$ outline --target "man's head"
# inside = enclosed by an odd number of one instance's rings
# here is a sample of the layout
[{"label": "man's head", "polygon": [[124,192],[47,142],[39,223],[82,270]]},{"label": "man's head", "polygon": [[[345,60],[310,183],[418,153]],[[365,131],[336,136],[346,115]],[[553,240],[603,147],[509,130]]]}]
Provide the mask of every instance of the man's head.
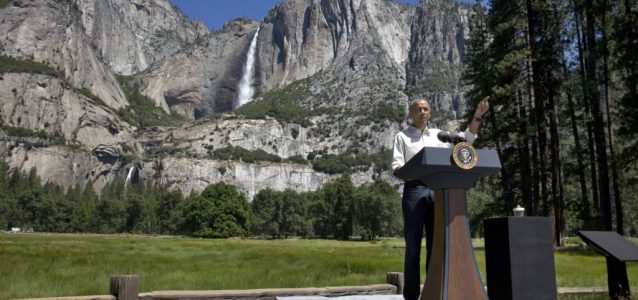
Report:
[{"label": "man's head", "polygon": [[430,107],[429,105],[429,101],[426,99],[419,98],[421,99],[416,99],[411,102],[409,106],[409,117],[412,122],[413,126],[420,128],[424,128],[427,124],[431,115]]}]

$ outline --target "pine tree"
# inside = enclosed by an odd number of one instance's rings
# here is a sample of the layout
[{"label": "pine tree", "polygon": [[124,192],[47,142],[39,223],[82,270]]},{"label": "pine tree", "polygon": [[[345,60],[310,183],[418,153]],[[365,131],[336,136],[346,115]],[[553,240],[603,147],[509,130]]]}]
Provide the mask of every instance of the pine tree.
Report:
[{"label": "pine tree", "polygon": [[615,59],[614,69],[618,71],[622,82],[624,86],[624,92],[620,101],[620,125],[619,134],[627,141],[625,150],[623,156],[634,165],[638,162],[638,134],[636,130],[638,127],[638,0],[623,0],[619,2],[617,13],[612,20],[613,26],[612,38],[615,42],[615,49],[614,53]]},{"label": "pine tree", "polygon": [[10,230],[10,213],[12,209],[12,197],[9,185],[10,174],[8,165],[4,161],[0,161],[0,230]]}]

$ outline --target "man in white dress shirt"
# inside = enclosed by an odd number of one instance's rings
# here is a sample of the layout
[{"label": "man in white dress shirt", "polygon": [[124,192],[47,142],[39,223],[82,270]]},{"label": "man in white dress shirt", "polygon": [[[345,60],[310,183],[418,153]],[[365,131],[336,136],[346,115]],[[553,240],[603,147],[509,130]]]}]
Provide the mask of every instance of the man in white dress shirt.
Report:
[{"label": "man in white dress shirt", "polygon": [[[420,263],[421,243],[425,227],[427,253],[426,262],[426,273],[429,266],[431,254],[434,226],[434,192],[420,181],[407,181],[404,185],[402,200],[402,205],[404,224],[404,235],[406,246],[404,264],[404,288],[403,295],[406,300],[417,300],[420,295]],[[412,123],[411,125],[396,135],[394,143],[393,157],[391,167],[395,173],[408,161],[424,147],[443,147],[450,148],[452,144],[440,141],[437,136],[440,130],[428,128],[428,123],[431,113],[429,101],[425,99],[416,99],[409,104],[409,117]],[[469,127],[464,132],[457,134],[466,139],[468,143],[473,143],[477,136],[482,117],[489,108],[488,96],[479,102],[475,111],[473,119]]]}]

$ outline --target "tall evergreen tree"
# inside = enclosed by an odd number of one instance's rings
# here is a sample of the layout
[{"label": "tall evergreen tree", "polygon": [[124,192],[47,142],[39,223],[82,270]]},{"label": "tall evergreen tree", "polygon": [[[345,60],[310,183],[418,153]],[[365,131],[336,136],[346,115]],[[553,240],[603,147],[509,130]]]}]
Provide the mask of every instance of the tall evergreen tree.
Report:
[{"label": "tall evergreen tree", "polygon": [[356,188],[353,201],[355,202],[354,211],[355,235],[359,235],[364,240],[371,240],[381,235],[390,236],[398,230],[393,226],[392,220],[401,218],[397,203],[400,203],[399,195],[390,185],[385,182],[377,182],[372,185]]},{"label": "tall evergreen tree", "polygon": [[545,188],[543,195],[546,214],[554,216],[554,224],[556,243],[560,244],[560,236],[562,232],[561,207],[562,200],[561,187],[561,166],[557,114],[557,108],[561,85],[561,63],[563,52],[561,37],[564,17],[562,1],[537,1],[527,0],[527,10],[529,38],[529,43],[531,51],[531,64],[533,75],[532,83],[534,92],[534,100],[537,132],[539,143],[539,152],[541,160],[549,162],[547,170],[541,163],[541,172],[545,172],[545,176],[541,176],[542,184]]},{"label": "tall evergreen tree", "polygon": [[600,33],[600,29],[596,22],[595,10],[601,8],[595,8],[593,0],[584,0],[585,29],[585,33],[586,46],[584,55],[585,57],[586,89],[590,107],[593,130],[593,136],[596,152],[596,160],[599,173],[599,197],[601,204],[604,230],[613,230],[612,219],[611,202],[607,148],[607,139],[605,135],[605,126],[601,108],[601,99],[599,90],[600,78],[598,68],[600,53],[598,46],[599,42],[596,37]]},{"label": "tall evergreen tree", "polygon": [[72,224],[73,231],[78,232],[98,232],[98,221],[99,215],[97,210],[98,200],[98,195],[94,192],[92,184],[89,181],[86,186],[83,188],[77,185],[67,193],[72,198],[75,205],[72,213],[73,217]]},{"label": "tall evergreen tree", "polygon": [[585,161],[583,156],[584,150],[581,144],[581,135],[579,129],[579,125],[582,121],[576,115],[575,93],[576,95],[574,79],[575,75],[567,69],[566,62],[564,62],[563,71],[564,69],[564,78],[566,78],[565,92],[567,100],[567,112],[570,123],[571,131],[574,141],[574,145],[571,152],[575,158],[575,162],[577,166],[572,171],[578,174],[580,190],[580,201],[577,201],[577,208],[581,223],[581,228],[592,229],[590,224],[591,218],[591,205],[589,199],[588,189],[587,185]]},{"label": "tall evergreen tree", "polygon": [[173,191],[164,191],[159,195],[157,213],[159,221],[159,233],[164,234],[178,234],[179,224],[183,223],[183,196],[181,190],[175,190]]},{"label": "tall evergreen tree", "polygon": [[493,0],[491,4],[486,23],[492,38],[487,51],[489,58],[486,62],[493,67],[487,67],[485,76],[490,82],[491,86],[490,103],[492,108],[487,116],[487,121],[482,126],[481,142],[486,146],[496,147],[503,166],[501,170],[500,183],[501,196],[500,203],[501,214],[505,214],[515,206],[525,185],[520,167],[527,164],[521,162],[520,158],[529,156],[518,156],[519,150],[530,132],[526,125],[527,118],[521,118],[520,102],[525,100],[521,95],[527,90],[526,71],[522,63],[529,56],[524,31],[526,20],[523,13],[525,9],[521,1],[515,1]]},{"label": "tall evergreen tree", "polygon": [[13,209],[12,197],[11,192],[9,186],[9,178],[10,174],[9,167],[4,161],[0,161],[0,230],[9,230],[11,221],[10,219],[11,213]]},{"label": "tall evergreen tree", "polygon": [[613,19],[613,31],[612,35],[613,39],[616,43],[615,60],[615,69],[619,71],[621,79],[624,85],[624,92],[620,101],[620,128],[619,132],[623,138],[628,141],[623,155],[635,166],[638,161],[638,134],[636,130],[638,127],[638,0],[620,0],[617,12]]},{"label": "tall evergreen tree", "polygon": [[281,236],[280,231],[280,224],[279,219],[281,203],[281,195],[277,192],[268,188],[258,192],[251,203],[251,208],[253,217],[252,228],[252,233],[259,235],[268,235],[274,238],[278,238]]},{"label": "tall evergreen tree", "polygon": [[328,209],[329,219],[325,221],[331,222],[332,234],[335,239],[347,240],[351,237],[353,232],[354,194],[354,187],[350,175],[347,173],[343,173],[336,181],[326,184],[323,189],[323,194],[324,200],[328,205]]}]

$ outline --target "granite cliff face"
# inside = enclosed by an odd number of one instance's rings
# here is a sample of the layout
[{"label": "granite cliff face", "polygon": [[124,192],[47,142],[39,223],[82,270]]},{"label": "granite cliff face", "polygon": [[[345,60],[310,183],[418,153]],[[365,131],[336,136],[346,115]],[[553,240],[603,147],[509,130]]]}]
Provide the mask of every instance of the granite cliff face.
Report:
[{"label": "granite cliff face", "polygon": [[66,1],[60,1],[53,3],[49,1],[27,0],[19,1],[11,1],[9,5],[2,10],[0,26],[0,32],[4,38],[0,40],[0,53],[6,56],[46,63],[52,67],[61,71],[70,85],[76,88],[85,88],[102,99],[108,107],[118,108],[129,105],[111,70],[101,60],[80,22],[80,13],[75,6]]},{"label": "granite cliff face", "polygon": [[326,1],[320,0],[297,0],[285,2],[276,6],[266,17],[262,25],[262,33],[259,40],[259,77],[262,89],[269,90],[315,74],[320,71],[333,68],[342,71],[346,69],[361,69],[379,63],[376,67],[391,68],[403,73],[404,65],[408,55],[410,36],[410,22],[415,8],[398,4],[391,1],[377,0]]},{"label": "granite cliff face", "polygon": [[[250,197],[263,188],[313,190],[339,175],[316,171],[309,162],[291,162],[290,158],[311,159],[328,155],[355,155],[385,153],[391,148],[393,135],[403,127],[408,99],[420,96],[431,97],[435,108],[453,122],[440,118],[435,125],[455,128],[454,117],[461,116],[464,109],[463,86],[460,80],[469,11],[467,7],[445,0],[422,1],[418,7],[399,4],[391,0],[287,0],[275,6],[261,22],[243,19],[231,21],[218,31],[209,33],[200,22],[188,20],[166,0],[13,0],[0,11],[0,33],[8,37],[0,41],[0,55],[21,61],[35,61],[59,73],[14,69],[0,69],[0,156],[13,167],[26,171],[35,166],[41,178],[66,186],[91,182],[97,190],[112,180],[124,180],[128,169],[136,164],[142,177],[170,188],[197,192],[210,183],[222,181],[236,185]],[[130,75],[131,85],[168,113],[185,117],[181,125],[142,127],[126,116],[137,113],[117,75]],[[250,43],[259,28],[252,84],[257,93],[251,104],[235,113],[237,89]],[[222,159],[214,153],[230,147],[262,152],[280,158],[281,162],[245,162],[240,159]],[[372,165],[352,171],[355,184],[364,184],[380,178],[397,184],[386,169]],[[271,108],[269,115],[252,115],[246,111],[258,111],[260,107]],[[277,104],[295,112],[289,115],[276,113]]]},{"label": "granite cliff face", "polygon": [[[123,149],[136,147],[131,132],[135,129],[118,119],[111,110],[68,88],[63,80],[46,75],[23,73],[4,73],[0,82],[0,118],[3,126],[2,145],[0,145],[0,154],[11,167],[26,171],[35,167],[43,180],[50,181],[65,187],[73,186],[77,183],[83,185],[90,181],[99,189],[114,178],[121,164],[124,153]],[[11,133],[20,127],[24,133]]]},{"label": "granite cliff face", "polygon": [[443,117],[448,120],[462,117],[465,110],[465,101],[463,97],[466,90],[461,78],[463,67],[465,41],[469,38],[469,25],[470,10],[465,6],[449,1],[428,0],[423,2],[418,6],[412,28],[411,44],[407,69],[406,91],[411,96],[420,95],[433,100],[432,104],[434,111],[449,112]]},{"label": "granite cliff face", "polygon": [[103,59],[113,72],[124,75],[131,75],[147,69],[151,65],[162,60],[183,49],[188,45],[198,40],[205,38],[208,32],[204,24],[200,22],[191,22],[182,14],[167,0],[78,0],[74,2],[80,11],[81,24],[84,28],[86,34]]}]

